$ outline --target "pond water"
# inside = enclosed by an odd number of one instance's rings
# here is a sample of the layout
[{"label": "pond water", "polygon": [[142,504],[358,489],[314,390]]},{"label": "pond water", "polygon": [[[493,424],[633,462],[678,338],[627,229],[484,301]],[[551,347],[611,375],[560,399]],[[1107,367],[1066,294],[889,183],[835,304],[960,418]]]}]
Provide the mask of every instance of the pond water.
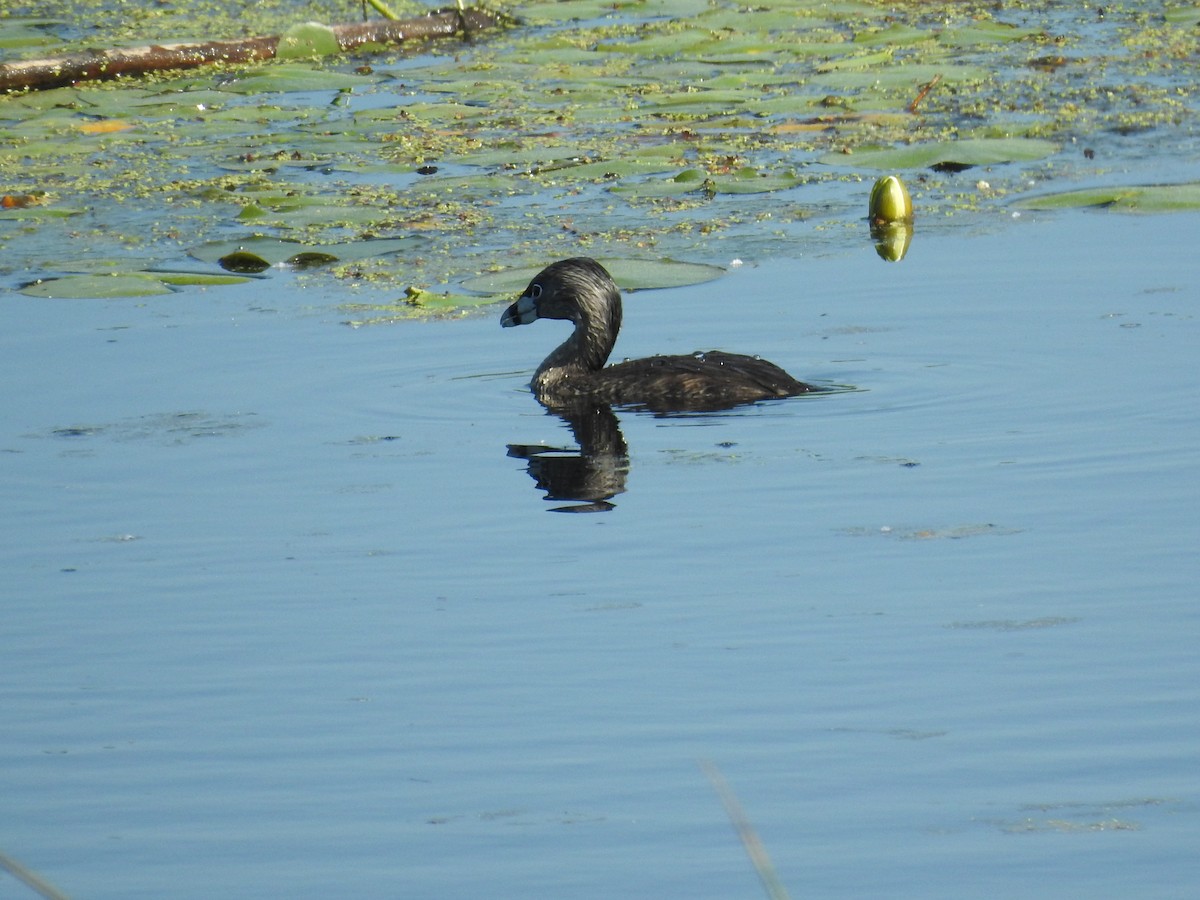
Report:
[{"label": "pond water", "polygon": [[[765,355],[801,378],[857,389],[678,419],[618,411],[630,469],[608,512],[559,515],[509,445],[572,446],[571,433],[523,388],[535,364],[565,335],[562,322],[501,331],[498,315],[357,329],[339,325],[338,298],[272,281],[146,301],[50,302],[10,295],[0,305],[3,627],[0,847],[76,897],[748,897],[762,894],[755,872],[700,762],[710,760],[725,777],[794,897],[1178,896],[1199,879],[1200,754],[1200,517],[1195,214],[1141,218],[1079,212],[1016,218],[985,234],[917,233],[907,260],[887,265],[866,241],[838,255],[750,261],[709,285],[631,295],[618,357],[719,347]],[[10,880],[3,896],[32,896]]]}]

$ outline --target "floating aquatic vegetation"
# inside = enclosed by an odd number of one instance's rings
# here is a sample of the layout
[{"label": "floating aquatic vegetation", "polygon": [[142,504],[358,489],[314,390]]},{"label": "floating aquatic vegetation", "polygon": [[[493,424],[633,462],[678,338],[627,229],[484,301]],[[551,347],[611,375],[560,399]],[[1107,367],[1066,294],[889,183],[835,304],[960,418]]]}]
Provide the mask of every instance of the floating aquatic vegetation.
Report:
[{"label": "floating aquatic vegetation", "polygon": [[[797,246],[843,241],[861,215],[861,179],[882,170],[925,170],[920,185],[923,214],[936,221],[1003,210],[1013,195],[1035,189],[1042,204],[1049,190],[1124,177],[1112,162],[1194,145],[1193,66],[1200,38],[1186,9],[1156,19],[1136,10],[1109,8],[1100,28],[1093,10],[1037,1],[1020,10],[927,3],[846,3],[783,2],[750,8],[729,0],[632,0],[623,4],[572,0],[514,6],[524,25],[474,42],[348,59],[324,57],[0,98],[0,161],[11,196],[43,194],[37,205],[0,211],[9,283],[61,273],[53,249],[70,243],[99,257],[150,256],[156,268],[177,266],[184,248],[258,232],[326,248],[382,238],[413,241],[420,251],[323,269],[332,277],[361,277],[447,296],[497,259],[531,268],[572,253],[701,261],[796,251]],[[102,15],[80,41],[92,45],[181,37],[188,18],[174,8],[125,10],[125,20]],[[71,25],[0,19],[0,41],[55,41],[70,50]],[[284,0],[270,0],[253,10],[275,34],[295,23]],[[965,167],[987,168],[988,192],[966,191],[955,173]],[[244,29],[245,8],[205,22],[214,35]],[[1048,55],[1087,62],[1047,68],[1028,64]],[[1172,208],[1142,193],[1139,209]],[[1081,158],[1077,142],[1086,135],[1090,157]]]},{"label": "floating aquatic vegetation", "polygon": [[294,240],[283,240],[264,235],[252,235],[244,238],[210,243],[192,249],[189,254],[203,262],[216,263],[226,270],[257,273],[274,266],[287,266],[295,268],[307,268],[339,262],[344,262],[391,254],[414,247],[414,242],[402,239],[388,240],[372,240],[326,245],[307,244]]},{"label": "floating aquatic vegetation", "polygon": [[1040,210],[1050,210],[1086,207],[1103,207],[1129,212],[1155,213],[1200,210],[1200,182],[1170,185],[1122,186],[1083,189],[1024,198],[1013,204],[1021,209]]},{"label": "floating aquatic vegetation", "polygon": [[1030,139],[997,138],[957,140],[899,147],[871,148],[854,151],[852,160],[847,160],[844,155],[830,154],[822,157],[821,162],[837,165],[852,163],[855,167],[869,169],[892,169],[939,168],[949,171],[958,171],[975,166],[986,166],[1018,161],[1025,162],[1043,159],[1057,151],[1058,145],[1050,141]]},{"label": "floating aquatic vegetation", "polygon": [[115,273],[108,275],[70,275],[55,279],[39,280],[20,288],[24,295],[53,299],[108,299],[120,297],[143,297],[172,293],[171,288],[160,279],[148,274],[140,273],[123,274]]},{"label": "floating aquatic vegetation", "polygon": [[[431,315],[440,316],[461,315],[478,308],[500,302],[510,302],[544,266],[539,265],[502,269],[467,280],[461,287],[471,293],[435,291],[409,286],[402,296],[389,303],[352,303],[343,307],[352,317],[346,323],[356,327]],[[725,271],[722,267],[663,259],[602,258],[602,262],[624,291],[687,286],[719,278]]]},{"label": "floating aquatic vegetation", "polygon": [[[726,269],[715,265],[691,263],[668,259],[642,259],[599,257],[598,261],[607,269],[622,290],[629,291],[644,289],[680,287],[698,284],[721,277]],[[501,270],[469,280],[463,285],[469,290],[498,295],[506,295],[523,290],[543,266],[530,266]]]}]

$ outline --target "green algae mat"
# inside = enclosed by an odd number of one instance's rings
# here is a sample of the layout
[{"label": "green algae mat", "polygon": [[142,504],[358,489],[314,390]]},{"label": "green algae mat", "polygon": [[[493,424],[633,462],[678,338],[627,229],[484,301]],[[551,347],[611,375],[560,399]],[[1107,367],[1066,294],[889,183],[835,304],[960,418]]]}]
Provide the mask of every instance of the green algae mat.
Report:
[{"label": "green algae mat", "polygon": [[[733,259],[821,252],[869,239],[865,211],[872,182],[882,174],[900,173],[913,194],[917,230],[953,228],[1071,206],[1150,212],[1198,209],[1195,64],[1200,55],[1200,6],[1131,4],[1079,8],[1055,2],[777,2],[756,9],[721,0],[565,0],[504,7],[512,22],[484,34],[361,52],[162,75],[0,96],[0,276],[5,286],[44,297],[147,295],[270,275],[281,266],[342,286],[354,322],[461,312],[496,300],[504,269],[535,269],[554,258],[583,254],[637,264],[641,287],[707,276]],[[253,10],[217,1],[198,8],[129,11],[124,4],[94,2],[61,19],[41,5],[0,11],[0,59],[10,61],[115,45],[281,32],[296,24],[296,4],[275,0]],[[359,4],[306,4],[303,15],[332,23],[362,17]]]}]

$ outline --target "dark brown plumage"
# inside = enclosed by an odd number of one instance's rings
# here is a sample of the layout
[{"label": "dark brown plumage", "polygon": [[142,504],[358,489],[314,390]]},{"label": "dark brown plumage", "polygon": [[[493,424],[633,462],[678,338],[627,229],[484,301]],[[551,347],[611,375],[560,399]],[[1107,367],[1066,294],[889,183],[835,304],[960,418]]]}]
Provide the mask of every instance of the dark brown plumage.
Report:
[{"label": "dark brown plumage", "polygon": [[622,304],[619,289],[605,268],[590,258],[578,257],[555,262],[534,278],[520,298],[505,311],[500,322],[505,327],[528,324],[539,318],[567,319],[576,325],[572,335],[549,355],[537,369],[530,385],[540,402],[552,409],[589,403],[632,406],[661,411],[697,411],[723,409],[760,400],[787,397],[818,390],[793,378],[781,368],[757,357],[711,351],[688,355],[656,356],[633,360],[605,367],[622,323]]}]

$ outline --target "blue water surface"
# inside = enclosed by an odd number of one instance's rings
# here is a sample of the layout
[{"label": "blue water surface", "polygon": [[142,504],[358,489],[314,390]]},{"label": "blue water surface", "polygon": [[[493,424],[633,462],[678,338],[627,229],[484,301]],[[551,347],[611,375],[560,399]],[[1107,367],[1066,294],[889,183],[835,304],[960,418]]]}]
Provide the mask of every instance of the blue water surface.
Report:
[{"label": "blue water surface", "polygon": [[[1199,880],[1200,758],[1200,451],[1196,215],[1145,217],[1080,212],[1017,218],[982,233],[918,232],[904,262],[888,265],[855,236],[843,255],[748,261],[706,286],[632,294],[617,357],[718,348],[763,354],[801,378],[857,388],[696,417],[619,412],[630,472],[610,512],[557,515],[508,445],[571,446],[571,433],[523,388],[533,367],[565,333],[563,322],[501,331],[498,308],[470,319],[345,328],[336,288],[271,281],[147,300],[50,302],[8,294],[0,305],[0,569],[4,574],[0,660],[0,848],[75,897],[761,897],[757,875],[699,761],[710,760],[724,776],[793,897],[1182,896]],[[33,896],[2,873],[0,896]]]}]

